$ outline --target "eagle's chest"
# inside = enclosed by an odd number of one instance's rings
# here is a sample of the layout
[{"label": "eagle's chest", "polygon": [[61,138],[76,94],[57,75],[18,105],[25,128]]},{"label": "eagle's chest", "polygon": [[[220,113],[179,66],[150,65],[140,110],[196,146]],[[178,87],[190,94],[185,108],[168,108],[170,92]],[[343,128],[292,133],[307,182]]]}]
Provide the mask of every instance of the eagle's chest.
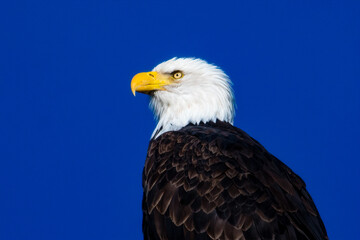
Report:
[{"label": "eagle's chest", "polygon": [[[148,152],[144,168],[143,177],[143,185],[145,191],[151,191],[156,183],[158,188],[160,188],[170,181],[176,188],[181,186],[187,191],[194,189],[199,183],[208,179],[216,179],[220,174],[225,174],[229,167],[217,155],[215,148],[211,144],[202,142],[196,138],[191,138],[183,141],[181,137],[176,138],[178,139],[165,138],[158,141],[152,141],[149,146]],[[212,183],[216,184],[217,182]]]}]

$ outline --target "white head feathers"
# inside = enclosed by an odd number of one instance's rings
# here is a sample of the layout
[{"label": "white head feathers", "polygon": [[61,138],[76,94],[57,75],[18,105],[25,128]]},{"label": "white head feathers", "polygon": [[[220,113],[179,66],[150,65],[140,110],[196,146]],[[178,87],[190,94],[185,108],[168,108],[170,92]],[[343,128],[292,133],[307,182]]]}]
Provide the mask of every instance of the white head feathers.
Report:
[{"label": "white head feathers", "polygon": [[205,122],[220,120],[233,124],[234,112],[234,99],[231,86],[231,82],[226,74],[219,68],[200,59],[188,58],[173,58],[156,66],[153,70],[163,74],[169,74],[177,70],[183,72],[183,77],[177,83],[166,86],[166,91],[155,91],[151,98],[150,105],[159,121],[151,137],[155,138],[165,132],[178,130],[190,123],[197,124],[201,122]]}]

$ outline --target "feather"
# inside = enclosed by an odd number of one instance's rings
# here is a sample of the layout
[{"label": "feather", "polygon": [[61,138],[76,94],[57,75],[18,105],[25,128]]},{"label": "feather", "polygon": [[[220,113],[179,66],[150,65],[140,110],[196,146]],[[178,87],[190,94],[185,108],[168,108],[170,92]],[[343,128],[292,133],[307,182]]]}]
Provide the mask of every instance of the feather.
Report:
[{"label": "feather", "polygon": [[[308,193],[302,180],[285,165],[269,153],[257,142],[242,131],[227,123],[218,122],[195,125],[191,124],[178,131],[165,133],[155,139],[151,140],[148,154],[143,173],[144,198],[143,203],[143,228],[144,238],[148,240],[177,239],[232,239],[328,239],[325,228],[313,201]],[[160,148],[161,143],[166,145]]]}]

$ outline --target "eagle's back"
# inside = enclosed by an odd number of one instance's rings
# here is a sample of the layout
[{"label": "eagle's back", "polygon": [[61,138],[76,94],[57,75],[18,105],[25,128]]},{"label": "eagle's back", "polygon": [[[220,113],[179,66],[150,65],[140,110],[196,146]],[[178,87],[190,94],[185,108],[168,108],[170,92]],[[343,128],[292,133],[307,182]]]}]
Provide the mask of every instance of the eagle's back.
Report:
[{"label": "eagle's back", "polygon": [[195,125],[190,124],[178,131],[168,132],[163,134],[150,142],[143,174],[143,231],[145,240],[164,239],[174,240],[179,239],[230,239],[328,239],[325,228],[311,197],[305,188],[305,183],[283,163],[266,151],[264,147],[241,130],[227,123],[219,122]]}]

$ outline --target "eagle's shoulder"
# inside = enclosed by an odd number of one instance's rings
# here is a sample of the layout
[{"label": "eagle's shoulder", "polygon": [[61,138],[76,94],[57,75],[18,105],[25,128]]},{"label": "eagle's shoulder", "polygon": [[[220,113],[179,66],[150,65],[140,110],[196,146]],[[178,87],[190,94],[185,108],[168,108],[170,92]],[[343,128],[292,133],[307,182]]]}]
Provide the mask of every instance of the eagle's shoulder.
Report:
[{"label": "eagle's shoulder", "polygon": [[144,220],[144,236],[159,236],[159,239],[167,239],[166,236],[179,236],[179,239],[272,239],[275,235],[276,239],[326,239],[326,232],[317,210],[310,196],[305,188],[305,183],[292,170],[271,154],[259,143],[243,131],[227,123],[219,121],[195,125],[191,124],[177,131],[167,132],[150,142],[143,174],[144,196],[143,202]]}]

